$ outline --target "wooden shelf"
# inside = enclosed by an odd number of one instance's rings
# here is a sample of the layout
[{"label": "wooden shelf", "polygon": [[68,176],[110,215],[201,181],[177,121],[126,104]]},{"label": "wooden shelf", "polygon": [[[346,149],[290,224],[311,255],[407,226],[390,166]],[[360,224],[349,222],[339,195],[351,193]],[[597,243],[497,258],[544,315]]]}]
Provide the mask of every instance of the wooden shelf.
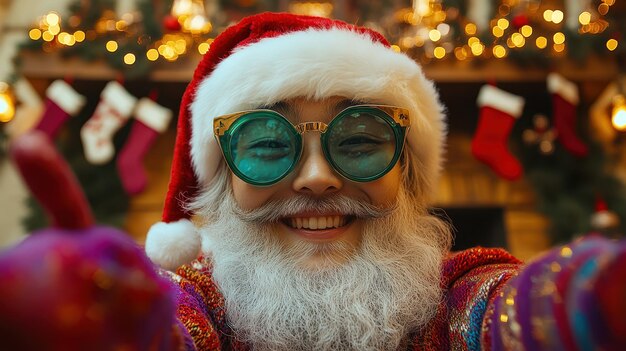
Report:
[{"label": "wooden shelf", "polygon": [[549,67],[542,67],[535,65],[525,67],[507,60],[494,59],[484,62],[449,61],[435,62],[424,66],[425,76],[437,82],[461,82],[474,83],[490,81],[507,82],[527,82],[544,81],[549,72],[557,72],[569,80],[577,82],[608,82],[614,80],[619,73],[619,68],[615,59],[592,57],[582,64],[571,60],[564,59],[554,63]]},{"label": "wooden shelf", "polygon": [[[605,58],[590,58],[587,62],[581,64],[565,59],[550,67],[541,67],[535,66],[523,67],[506,60],[492,60],[485,62],[446,61],[434,62],[422,66],[427,77],[441,83],[478,83],[492,80],[502,82],[528,82],[545,80],[547,74],[552,71],[557,72],[570,80],[578,82],[607,82],[613,80],[620,71],[616,61]],[[43,54],[25,53],[21,55],[22,61],[21,73],[26,77],[33,79],[53,79],[71,76],[76,79],[93,80],[112,80],[120,74],[103,62],[87,62],[74,58],[63,58],[57,54]],[[147,80],[166,83],[171,82],[185,83],[190,81],[196,66],[201,58],[199,54],[192,54],[174,62],[158,62],[158,67],[147,76]]]},{"label": "wooden shelf", "polygon": [[[20,56],[22,61],[21,70],[22,75],[30,79],[54,79],[68,77],[84,80],[112,80],[119,76],[119,72],[102,61],[87,62],[77,58],[64,58],[57,54],[41,54],[25,53]],[[200,55],[189,55],[175,62],[159,62],[157,68],[144,78],[151,81],[167,83],[188,82],[192,79],[195,68],[200,60]]]}]

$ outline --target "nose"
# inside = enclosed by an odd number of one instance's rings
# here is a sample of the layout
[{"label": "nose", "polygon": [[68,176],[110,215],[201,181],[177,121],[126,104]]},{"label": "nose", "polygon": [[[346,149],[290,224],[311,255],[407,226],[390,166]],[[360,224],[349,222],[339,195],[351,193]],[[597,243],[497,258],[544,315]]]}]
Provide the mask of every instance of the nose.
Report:
[{"label": "nose", "polygon": [[303,137],[304,148],[302,157],[300,160],[300,164],[296,171],[296,175],[292,184],[293,190],[300,193],[317,196],[334,193],[340,190],[343,185],[343,180],[332,168],[324,156],[321,146],[320,138],[318,133],[308,133]]}]

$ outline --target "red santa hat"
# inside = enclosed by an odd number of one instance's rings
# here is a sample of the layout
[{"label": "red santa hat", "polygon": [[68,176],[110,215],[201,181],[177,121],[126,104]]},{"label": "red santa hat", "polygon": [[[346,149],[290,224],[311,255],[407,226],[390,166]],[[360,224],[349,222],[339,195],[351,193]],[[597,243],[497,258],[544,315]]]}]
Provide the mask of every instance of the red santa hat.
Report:
[{"label": "red santa hat", "polygon": [[146,242],[146,252],[155,263],[167,269],[173,269],[196,258],[200,247],[200,237],[190,219],[191,215],[184,205],[198,195],[198,191],[210,183],[222,161],[222,155],[213,135],[212,120],[217,116],[273,104],[280,101],[296,97],[315,99],[339,96],[362,101],[400,106],[410,110],[412,124],[408,137],[409,148],[420,168],[419,179],[426,193],[432,191],[440,169],[445,131],[443,110],[432,82],[426,79],[419,65],[409,57],[392,49],[384,37],[375,31],[331,19],[287,14],[264,13],[246,18],[226,30],[216,38],[198,66],[182,100],[169,187],[165,202],[162,220],[150,229]]}]

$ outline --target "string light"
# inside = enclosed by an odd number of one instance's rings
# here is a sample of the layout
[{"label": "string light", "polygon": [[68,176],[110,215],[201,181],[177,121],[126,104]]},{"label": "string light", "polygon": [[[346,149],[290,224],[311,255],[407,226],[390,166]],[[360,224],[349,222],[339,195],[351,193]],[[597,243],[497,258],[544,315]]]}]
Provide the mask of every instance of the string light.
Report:
[{"label": "string light", "polygon": [[520,48],[524,46],[525,44],[525,39],[523,35],[519,33],[513,33],[511,36],[511,40],[514,46]]},{"label": "string light", "polygon": [[[406,8],[395,13],[394,17],[399,23],[410,24],[411,28],[400,35],[392,49],[396,51],[418,50],[423,54],[422,61],[428,62],[432,59],[443,59],[449,56],[459,61],[477,57],[501,59],[508,56],[509,51],[534,43],[535,50],[553,49],[545,55],[557,56],[565,51],[568,37],[555,26],[542,23],[541,18],[549,23],[559,24],[564,21],[564,11],[557,9],[540,9],[540,2],[532,2],[520,14],[518,0],[501,0],[485,32],[478,33],[477,25],[467,20],[457,7],[444,8],[440,1],[428,0],[413,0],[413,8]],[[120,18],[110,11],[103,11],[101,16],[90,30],[72,32],[82,23],[79,15],[72,16],[67,20],[62,20],[59,14],[50,12],[39,18],[37,25],[28,32],[29,38],[34,41],[43,40],[42,49],[46,52],[53,52],[63,46],[71,46],[84,41],[104,40],[107,51],[112,53],[120,50],[122,44],[135,35],[133,24],[141,20],[128,13]],[[150,61],[156,61],[161,57],[172,62],[191,51],[204,55],[209,50],[212,40],[203,41],[201,36],[212,31],[213,27],[204,9],[204,2],[200,0],[174,0],[171,13],[180,25],[178,32],[167,34],[155,42],[144,34],[137,42],[148,49],[138,55],[144,55]],[[610,23],[601,16],[608,12],[616,0],[600,0],[598,8],[580,12],[578,16],[579,34],[598,34],[608,29]],[[327,0],[310,1],[296,0],[289,6],[292,11],[322,11],[318,15],[329,16],[333,9],[332,2]],[[608,51],[615,51],[619,44],[617,39],[608,39],[605,44]],[[126,64],[134,64],[137,57],[126,54],[123,59]],[[461,21],[460,33],[446,21]],[[467,44],[456,42],[460,34],[467,39]],[[484,35],[490,33],[494,35],[490,41]],[[478,36],[488,42],[483,44]],[[67,23],[70,29],[63,27]]]},{"label": "string light", "polygon": [[463,47],[458,47],[454,49],[454,53],[456,58],[461,61],[465,60],[468,57],[466,49]]},{"label": "string light", "polygon": [[174,0],[174,3],[172,4],[172,8],[171,12],[173,16],[178,17],[190,15],[192,12],[192,8],[193,4],[192,0]]},{"label": "string light", "polygon": [[582,25],[587,25],[590,23],[591,19],[591,15],[590,13],[585,11],[580,14],[578,20],[579,18],[579,23]]},{"label": "string light", "polygon": [[441,34],[442,36],[446,36],[450,31],[450,27],[448,24],[444,23],[439,23],[441,24],[437,25],[437,29]]},{"label": "string light", "polygon": [[199,14],[188,18],[183,22],[183,28],[184,28],[193,34],[204,34],[209,33],[212,29],[212,24],[206,18],[203,14]]},{"label": "string light", "polygon": [[613,98],[613,102],[612,117],[611,121],[614,128],[619,131],[626,131],[626,99],[623,94],[618,94]]},{"label": "string light", "polygon": [[69,43],[69,33],[65,32],[63,32],[58,35],[57,39],[59,42],[60,43],[66,45]]},{"label": "string light", "polygon": [[198,44],[198,52],[202,55],[206,54],[206,52],[208,52],[210,45],[209,43],[205,42]]},{"label": "string light", "polygon": [[500,18],[497,22],[497,27],[501,28],[502,30],[506,30],[509,26],[509,22],[508,20],[504,18]]},{"label": "string light", "polygon": [[429,31],[429,37],[431,41],[436,42],[440,40],[441,38],[441,33],[436,29],[434,29]]},{"label": "string light", "polygon": [[516,48],[516,46],[513,42],[512,37],[508,37],[507,40],[507,46],[512,49],[515,48]]},{"label": "string light", "polygon": [[43,40],[47,42],[52,42],[50,41],[54,40],[54,36],[51,32],[47,31],[44,31],[42,35]]},{"label": "string light", "polygon": [[432,11],[429,0],[414,0],[412,5],[415,16],[422,17],[428,16]]},{"label": "string light", "polygon": [[504,30],[498,26],[496,26],[492,28],[492,32],[495,37],[499,38],[503,36],[504,34]]},{"label": "string light", "polygon": [[544,11],[543,16],[544,20],[547,22],[551,22],[552,20],[553,11],[549,9],[548,9]]},{"label": "string light", "polygon": [[175,50],[178,55],[182,55],[186,52],[187,46],[187,42],[183,39],[179,39],[174,42],[173,46]]},{"label": "string light", "polygon": [[29,37],[33,40],[37,40],[41,38],[42,34],[41,30],[39,29],[31,29],[29,32]]},{"label": "string light", "polygon": [[443,47],[439,46],[434,49],[433,54],[437,59],[441,59],[446,55],[446,51]]},{"label": "string light", "polygon": [[540,36],[536,38],[536,45],[539,49],[543,49],[547,47],[547,38],[543,37],[544,36]]},{"label": "string light", "polygon": [[111,40],[106,43],[106,47],[107,51],[112,52],[113,52],[117,51],[118,47],[118,43],[115,41]]},{"label": "string light", "polygon": [[422,47],[425,43],[425,39],[420,36],[414,36],[414,45],[417,47]]},{"label": "string light", "polygon": [[482,43],[478,42],[471,45],[471,49],[472,53],[474,56],[478,56],[482,55],[485,46]]},{"label": "string light", "polygon": [[465,27],[465,33],[468,35],[475,35],[477,30],[477,28],[475,24],[473,23],[467,23]]},{"label": "string light", "polygon": [[12,120],[15,114],[15,105],[12,94],[10,92],[9,85],[4,82],[0,82],[0,122],[8,122]]},{"label": "string light", "polygon": [[48,30],[52,35],[56,35],[60,33],[60,26],[56,25],[51,25],[48,29]]},{"label": "string light", "polygon": [[560,53],[564,51],[565,49],[565,45],[563,44],[556,44],[556,42],[553,46],[554,51],[558,53]]},{"label": "string light", "polygon": [[51,12],[45,16],[45,22],[50,26],[58,26],[60,22],[60,18],[58,14],[53,12]]},{"label": "string light", "polygon": [[328,17],[332,14],[333,8],[333,4],[326,2],[295,2],[289,5],[289,11],[295,14],[315,16],[322,17]]},{"label": "string light", "polygon": [[128,65],[131,65],[135,63],[136,61],[136,56],[132,53],[127,53],[124,57],[124,63]]},{"label": "string light", "polygon": [[157,60],[159,56],[159,52],[156,49],[152,48],[147,51],[146,54],[147,59],[151,61],[155,61]]},{"label": "string light", "polygon": [[128,25],[125,20],[120,20],[115,23],[115,26],[116,30],[121,31],[125,31],[128,26]]},{"label": "string light", "polygon": [[78,41],[79,43],[85,40],[86,35],[84,31],[79,30],[74,33],[74,37],[77,43]]},{"label": "string light", "polygon": [[562,32],[558,32],[553,35],[553,40],[555,44],[563,44],[565,41],[565,36]]},{"label": "string light", "polygon": [[433,15],[433,20],[436,22],[444,22],[447,16],[445,11],[439,10],[437,11],[435,11]]},{"label": "string light", "polygon": [[551,21],[556,24],[558,24],[562,22],[564,18],[564,13],[560,10],[556,10],[552,12]]},{"label": "string light", "polygon": [[506,50],[503,46],[499,45],[495,45],[492,50],[494,57],[498,58],[502,58],[506,56]]}]

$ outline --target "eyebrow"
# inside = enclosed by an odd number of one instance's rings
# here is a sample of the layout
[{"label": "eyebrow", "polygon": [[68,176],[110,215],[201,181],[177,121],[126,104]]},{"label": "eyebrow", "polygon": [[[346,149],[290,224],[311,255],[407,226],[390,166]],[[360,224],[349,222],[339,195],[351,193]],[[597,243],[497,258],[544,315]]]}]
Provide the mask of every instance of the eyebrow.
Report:
[{"label": "eyebrow", "polygon": [[277,103],[260,107],[262,109],[267,109],[275,111],[286,117],[292,116],[296,114],[295,113],[293,106],[284,101],[279,101]]}]

